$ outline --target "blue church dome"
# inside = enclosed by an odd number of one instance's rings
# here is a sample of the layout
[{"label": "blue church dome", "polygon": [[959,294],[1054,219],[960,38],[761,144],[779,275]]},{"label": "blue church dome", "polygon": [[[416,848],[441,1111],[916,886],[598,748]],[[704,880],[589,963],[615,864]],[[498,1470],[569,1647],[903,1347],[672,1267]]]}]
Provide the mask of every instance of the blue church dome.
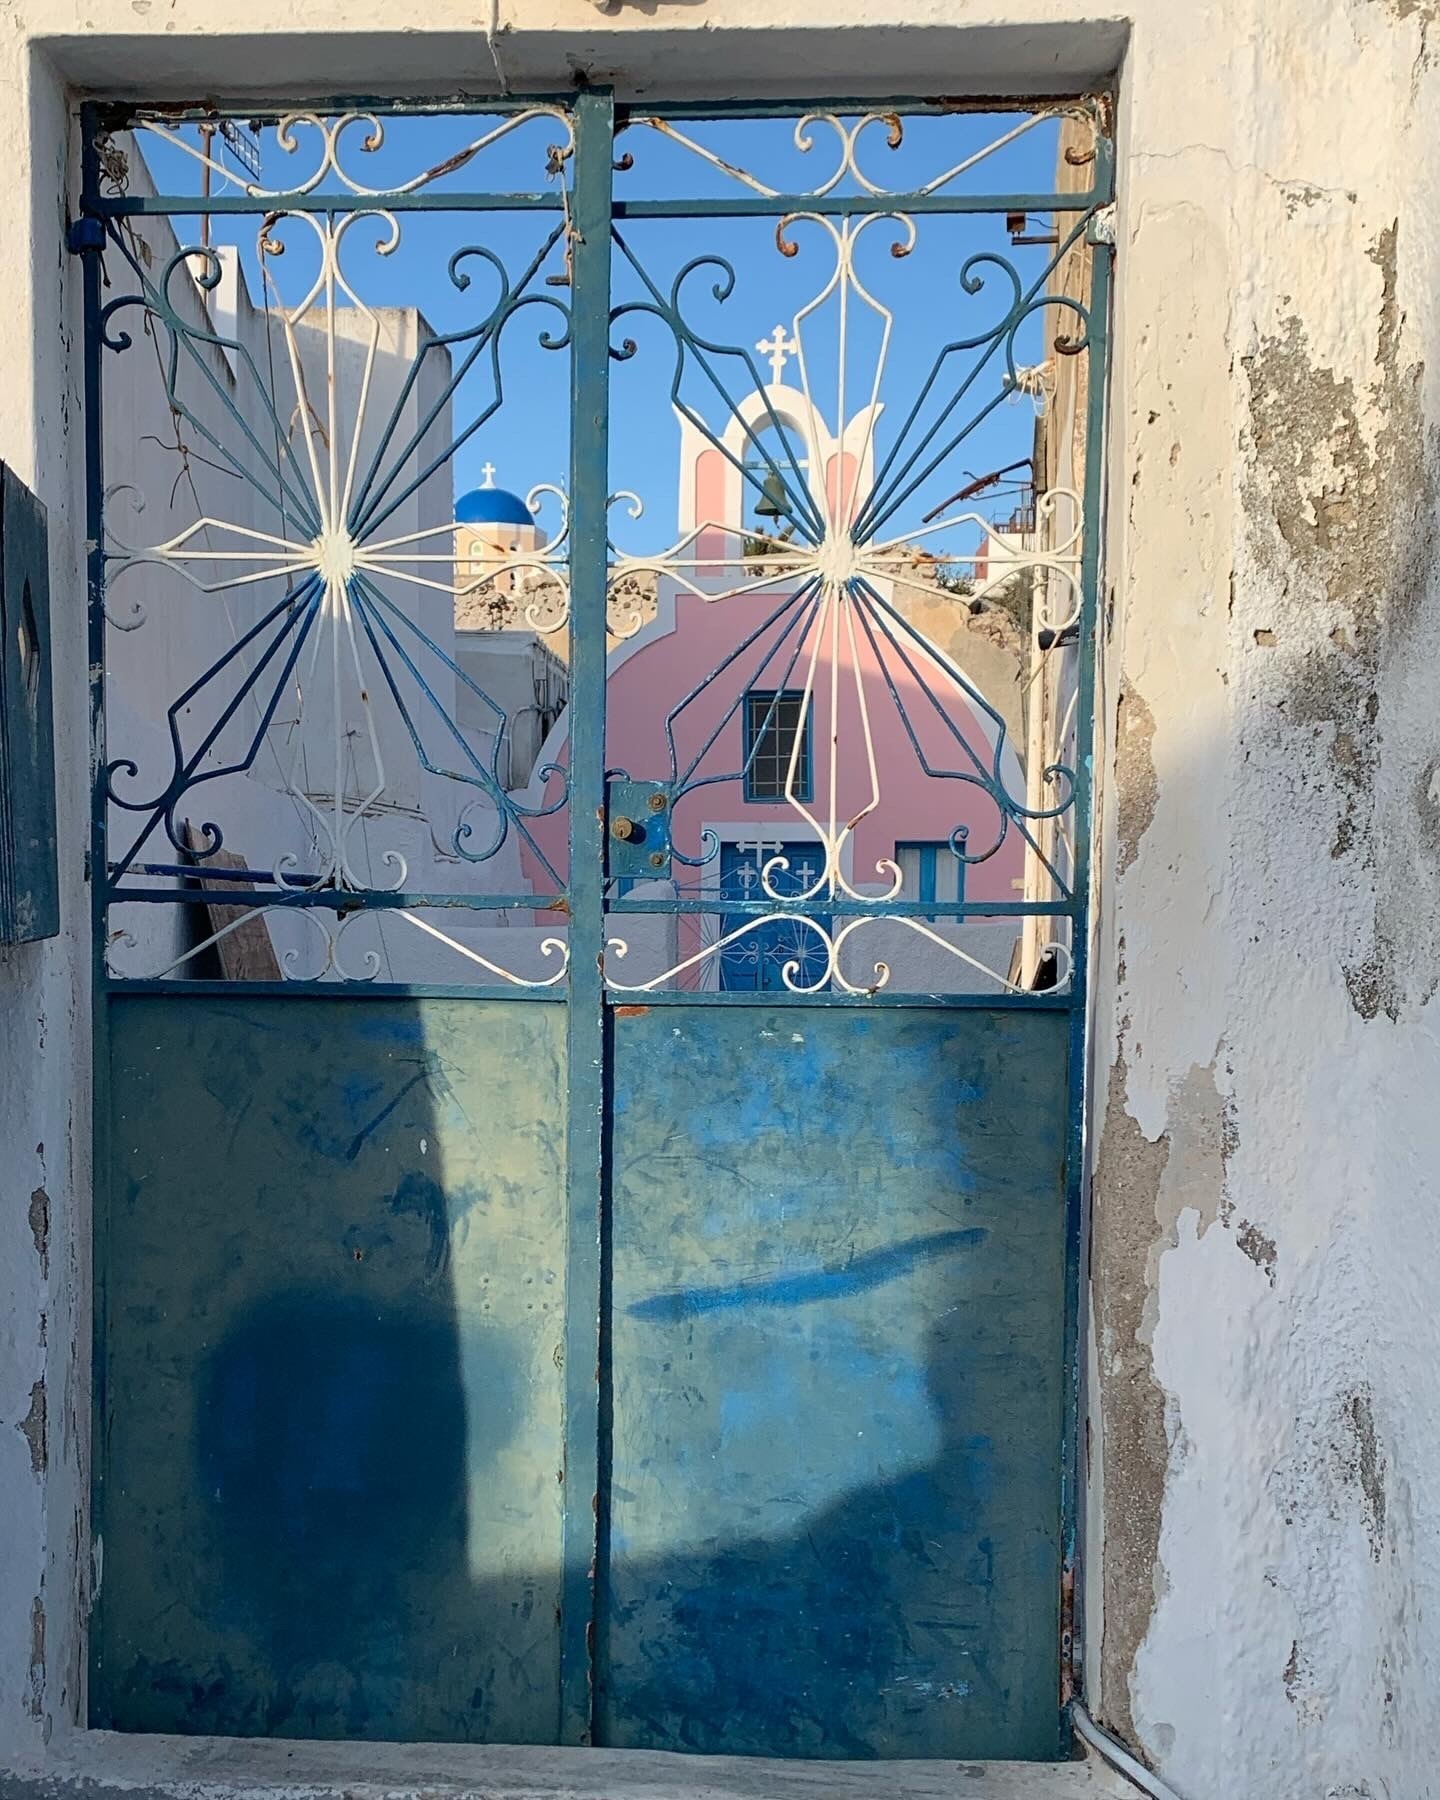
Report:
[{"label": "blue church dome", "polygon": [[499,524],[534,527],[537,521],[522,498],[508,491],[489,484],[470,490],[456,501],[455,518],[458,523],[473,525]]}]

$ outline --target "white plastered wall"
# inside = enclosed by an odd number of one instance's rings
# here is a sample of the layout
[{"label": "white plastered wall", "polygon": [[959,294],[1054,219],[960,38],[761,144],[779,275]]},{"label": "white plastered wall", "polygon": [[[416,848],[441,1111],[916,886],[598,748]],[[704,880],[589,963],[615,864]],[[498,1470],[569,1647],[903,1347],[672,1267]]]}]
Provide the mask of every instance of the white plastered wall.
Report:
[{"label": "white plastered wall", "polygon": [[79,1705],[87,1570],[88,1302],[89,1079],[88,1034],[90,938],[84,868],[89,816],[83,532],[81,369],[77,273],[63,251],[70,138],[63,87],[44,61],[28,53],[18,20],[0,18],[0,155],[8,172],[0,198],[0,310],[6,322],[0,361],[0,457],[36,490],[48,509],[51,533],[52,677],[55,687],[62,934],[53,941],[0,950],[0,1747],[36,1746]]},{"label": "white plastered wall", "polygon": [[[1090,18],[1071,0],[902,0],[879,25],[869,0],[658,0],[603,12],[586,0],[501,0],[495,49],[513,87],[556,87],[578,68],[632,93],[1064,90],[1123,65],[1107,598],[1113,598],[1102,688],[1104,830],[1096,1034],[1097,1157],[1085,1640],[1090,1701],[1192,1800],[1423,1800],[1434,1786],[1440,1547],[1423,1507],[1440,1483],[1435,1272],[1440,1263],[1440,1052],[1431,993],[1440,974],[1440,744],[1434,668],[1437,168],[1432,0],[1131,0],[1128,20]],[[0,961],[0,1168],[0,1748],[16,1762],[71,1725],[79,1701],[85,1553],[87,1106],[81,460],[78,270],[61,249],[66,138],[61,81],[153,94],[494,87],[495,61],[470,9],[442,0],[403,33],[382,0],[251,0],[243,35],[216,36],[210,0],[6,0],[0,10],[1,451],[51,507],[66,937]]]}]

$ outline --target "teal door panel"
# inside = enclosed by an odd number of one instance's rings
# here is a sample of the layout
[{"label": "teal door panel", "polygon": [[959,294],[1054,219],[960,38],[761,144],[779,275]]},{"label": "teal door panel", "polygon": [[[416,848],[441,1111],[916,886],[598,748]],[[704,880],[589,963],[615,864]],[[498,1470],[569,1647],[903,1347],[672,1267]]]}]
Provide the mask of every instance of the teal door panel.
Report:
[{"label": "teal door panel", "polygon": [[560,1351],[563,1338],[563,1008],[477,1000],[178,996],[111,999],[110,1214],[103,1226],[108,1270],[99,1364],[104,1421],[95,1524],[102,1564],[92,1680],[92,1722],[119,1729],[291,1736],[554,1742],[557,1734],[562,1438]]},{"label": "teal door panel", "polygon": [[776,1756],[1042,1758],[1056,1755],[1063,1351],[1065,1018],[1057,1013],[668,1006],[616,1018],[613,1164],[613,1476],[600,1598],[598,1714],[605,1739],[625,1745]]}]

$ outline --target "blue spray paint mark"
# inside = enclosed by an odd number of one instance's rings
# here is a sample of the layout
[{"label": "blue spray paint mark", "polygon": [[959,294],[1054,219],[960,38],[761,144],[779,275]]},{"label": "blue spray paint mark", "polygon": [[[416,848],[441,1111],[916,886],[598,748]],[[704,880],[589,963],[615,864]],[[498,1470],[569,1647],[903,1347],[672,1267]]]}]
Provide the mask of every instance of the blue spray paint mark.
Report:
[{"label": "blue spray paint mark", "polygon": [[674,1289],[634,1302],[626,1309],[631,1317],[675,1321],[710,1312],[749,1307],[789,1307],[866,1292],[913,1270],[917,1265],[940,1254],[982,1243],[989,1234],[983,1227],[929,1233],[806,1272],[753,1279],[719,1287]]}]

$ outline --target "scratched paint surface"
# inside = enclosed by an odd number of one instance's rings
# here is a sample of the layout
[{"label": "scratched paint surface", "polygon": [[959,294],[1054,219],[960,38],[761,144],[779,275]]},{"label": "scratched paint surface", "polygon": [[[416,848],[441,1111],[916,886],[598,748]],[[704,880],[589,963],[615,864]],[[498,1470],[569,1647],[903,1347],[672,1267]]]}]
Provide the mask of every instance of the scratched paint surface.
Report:
[{"label": "scratched paint surface", "polygon": [[809,1757],[1055,1757],[1057,1749],[1059,1534],[1064,1236],[1063,1111],[1066,1023],[1060,1015],[903,1010],[665,1008],[616,1019],[613,1264],[614,1457],[609,1562],[604,1572],[599,1668],[602,1735],[614,1744]]},{"label": "scratched paint surface", "polygon": [[104,1450],[96,1520],[104,1571],[94,1637],[92,1724],[135,1730],[325,1737],[555,1741],[563,1319],[562,1008],[475,1000],[132,998],[115,1001]]}]

